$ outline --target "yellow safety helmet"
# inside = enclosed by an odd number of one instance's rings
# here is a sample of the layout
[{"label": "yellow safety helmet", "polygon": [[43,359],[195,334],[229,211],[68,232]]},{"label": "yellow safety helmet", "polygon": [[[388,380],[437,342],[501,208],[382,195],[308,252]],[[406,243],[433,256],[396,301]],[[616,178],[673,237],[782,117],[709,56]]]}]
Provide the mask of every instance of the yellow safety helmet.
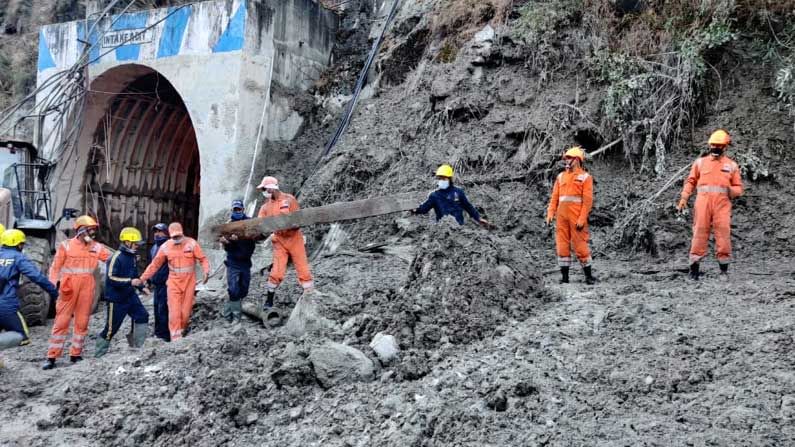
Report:
[{"label": "yellow safety helmet", "polygon": [[0,237],[0,244],[7,247],[17,247],[26,241],[26,236],[21,230],[15,229],[4,230]]},{"label": "yellow safety helmet", "polygon": [[454,172],[452,166],[448,164],[442,164],[437,170],[435,175],[440,177],[444,177],[451,178],[454,176]]},{"label": "yellow safety helmet", "polygon": [[98,225],[95,219],[90,216],[86,215],[82,215],[77,218],[74,223],[74,229],[77,230],[83,227],[97,227]]},{"label": "yellow safety helmet", "polygon": [[709,146],[710,145],[722,146],[726,146],[731,143],[731,139],[730,135],[726,131],[722,129],[718,129],[712,133],[708,141]]},{"label": "yellow safety helmet", "polygon": [[141,232],[137,228],[131,227],[126,227],[121,230],[119,238],[120,241],[125,242],[139,243],[143,240]]},{"label": "yellow safety helmet", "polygon": [[585,159],[585,153],[580,146],[573,146],[567,150],[564,154],[563,158],[578,158],[582,163]]}]

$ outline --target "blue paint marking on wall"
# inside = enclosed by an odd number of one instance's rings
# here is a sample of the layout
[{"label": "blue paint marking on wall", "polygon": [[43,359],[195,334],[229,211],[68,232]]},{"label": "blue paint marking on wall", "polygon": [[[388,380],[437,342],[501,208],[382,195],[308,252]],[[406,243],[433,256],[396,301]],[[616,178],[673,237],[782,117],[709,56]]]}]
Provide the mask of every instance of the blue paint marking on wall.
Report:
[{"label": "blue paint marking on wall", "polygon": [[157,58],[174,56],[179,54],[182,43],[183,37],[189,18],[192,13],[192,6],[189,5],[180,9],[175,12],[176,7],[169,8],[169,14],[171,14],[166,21],[163,30],[158,49]]},{"label": "blue paint marking on wall", "polygon": [[[148,12],[142,12],[138,13],[131,13],[122,15],[114,18],[115,22],[112,27],[113,31],[128,30],[143,30],[147,25],[149,14]],[[140,51],[140,44],[123,45],[116,49],[116,60],[121,61],[138,60]]]},{"label": "blue paint marking on wall", "polygon": [[243,48],[246,17],[246,1],[243,1],[237,11],[230,20],[226,29],[212,49],[213,53],[227,52],[239,50]]},{"label": "blue paint marking on wall", "polygon": [[[79,51],[83,51],[83,42],[88,41],[89,45],[93,45],[89,55],[89,63],[97,63],[100,54],[99,50],[100,50],[98,42],[98,33],[95,28],[90,37],[86,38],[85,22],[81,21],[77,23],[77,31],[80,47]],[[90,30],[94,22],[89,20],[87,25]]]},{"label": "blue paint marking on wall", "polygon": [[38,71],[40,72],[49,68],[56,67],[56,65],[51,53],[43,30],[41,30],[39,37],[38,64]]}]

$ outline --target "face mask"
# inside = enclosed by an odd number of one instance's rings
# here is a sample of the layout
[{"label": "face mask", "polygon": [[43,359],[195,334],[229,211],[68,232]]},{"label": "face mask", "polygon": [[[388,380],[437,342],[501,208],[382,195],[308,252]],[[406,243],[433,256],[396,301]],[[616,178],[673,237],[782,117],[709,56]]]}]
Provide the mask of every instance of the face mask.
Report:
[{"label": "face mask", "polygon": [[450,186],[450,182],[447,180],[438,180],[437,183],[439,189],[446,189]]},{"label": "face mask", "polygon": [[137,244],[133,244],[129,245],[125,244],[121,246],[122,250],[128,253],[134,254],[137,252],[138,246]]},{"label": "face mask", "polygon": [[233,211],[231,214],[231,220],[233,221],[237,221],[245,219],[246,217],[245,213],[242,211]]},{"label": "face mask", "polygon": [[710,154],[715,157],[720,157],[723,153],[723,152],[722,148],[711,148],[710,150]]},{"label": "face mask", "polygon": [[169,238],[165,236],[155,236],[154,238],[154,242],[159,245],[168,240]]},{"label": "face mask", "polygon": [[183,237],[181,236],[173,238],[172,237],[172,241],[176,244],[181,244],[183,240]]},{"label": "face mask", "polygon": [[269,200],[272,198],[272,194],[270,192],[264,191],[262,193],[263,197]]},{"label": "face mask", "polygon": [[574,166],[574,160],[568,159],[563,161],[563,167],[568,170],[571,170]]}]

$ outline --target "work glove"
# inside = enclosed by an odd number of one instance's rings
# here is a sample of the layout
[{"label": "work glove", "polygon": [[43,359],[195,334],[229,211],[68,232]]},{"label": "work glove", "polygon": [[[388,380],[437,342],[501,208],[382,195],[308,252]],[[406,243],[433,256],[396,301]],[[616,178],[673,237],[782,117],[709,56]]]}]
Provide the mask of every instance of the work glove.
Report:
[{"label": "work glove", "polygon": [[686,209],[687,209],[688,202],[687,199],[683,198],[681,198],[678,203],[676,207],[680,212]]},{"label": "work glove", "polygon": [[224,245],[228,244],[229,240],[226,237],[222,236],[219,238],[219,242]]},{"label": "work glove", "polygon": [[489,229],[493,228],[493,225],[485,219],[481,218],[480,219],[478,222],[479,224],[485,228]]}]

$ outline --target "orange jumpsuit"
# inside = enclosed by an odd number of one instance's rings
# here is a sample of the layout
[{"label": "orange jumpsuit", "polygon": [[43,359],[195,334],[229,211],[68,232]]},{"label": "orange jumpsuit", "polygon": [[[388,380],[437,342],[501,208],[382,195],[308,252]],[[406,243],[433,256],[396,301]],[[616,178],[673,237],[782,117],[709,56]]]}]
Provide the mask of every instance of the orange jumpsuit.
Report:
[{"label": "orange jumpsuit", "polygon": [[[591,253],[588,245],[589,237],[588,218],[593,202],[593,177],[581,168],[570,169],[559,174],[554,185],[547,212],[548,220],[557,214],[556,231],[556,248],[559,266],[568,267],[572,264],[571,247],[573,244],[576,256],[583,267],[591,265]],[[580,230],[575,229],[578,223],[584,227]]]},{"label": "orange jumpsuit", "polygon": [[54,259],[49,272],[49,280],[54,284],[60,281],[59,298],[56,303],[56,314],[49,343],[47,358],[57,358],[62,355],[71,322],[74,315],[74,327],[70,351],[70,356],[81,356],[86,336],[95,293],[95,282],[94,273],[98,266],[99,261],[107,261],[111,256],[111,252],[103,245],[94,241],[87,243],[77,238],[71,238],[58,245]]},{"label": "orange jumpsuit", "polygon": [[[299,228],[283,230],[274,232],[272,239],[273,251],[273,263],[266,288],[271,291],[276,289],[283,280],[286,270],[288,259],[292,260],[298,275],[298,280],[305,290],[313,287],[313,280],[305,248],[303,234]],[[292,195],[281,192],[278,199],[272,199],[265,202],[259,210],[258,217],[271,217],[294,212],[300,209],[296,199]]]},{"label": "orange jumpsuit", "polygon": [[686,201],[693,192],[697,191],[694,209],[693,234],[689,258],[691,264],[699,262],[707,254],[710,231],[714,232],[716,251],[716,256],[720,264],[728,264],[731,259],[731,199],[738,197],[744,192],[738,164],[724,155],[717,157],[707,155],[696,160],[692,166],[690,173],[685,182],[681,197]]},{"label": "orange jumpsuit", "polygon": [[140,278],[143,283],[150,279],[164,263],[168,262],[169,270],[168,278],[166,283],[169,314],[168,322],[171,340],[175,341],[181,339],[190,319],[195,299],[195,287],[196,283],[195,268],[195,263],[199,262],[205,275],[209,275],[210,268],[209,262],[197,241],[188,237],[184,237],[179,245],[172,240],[166,241],[160,248],[155,257]]}]

